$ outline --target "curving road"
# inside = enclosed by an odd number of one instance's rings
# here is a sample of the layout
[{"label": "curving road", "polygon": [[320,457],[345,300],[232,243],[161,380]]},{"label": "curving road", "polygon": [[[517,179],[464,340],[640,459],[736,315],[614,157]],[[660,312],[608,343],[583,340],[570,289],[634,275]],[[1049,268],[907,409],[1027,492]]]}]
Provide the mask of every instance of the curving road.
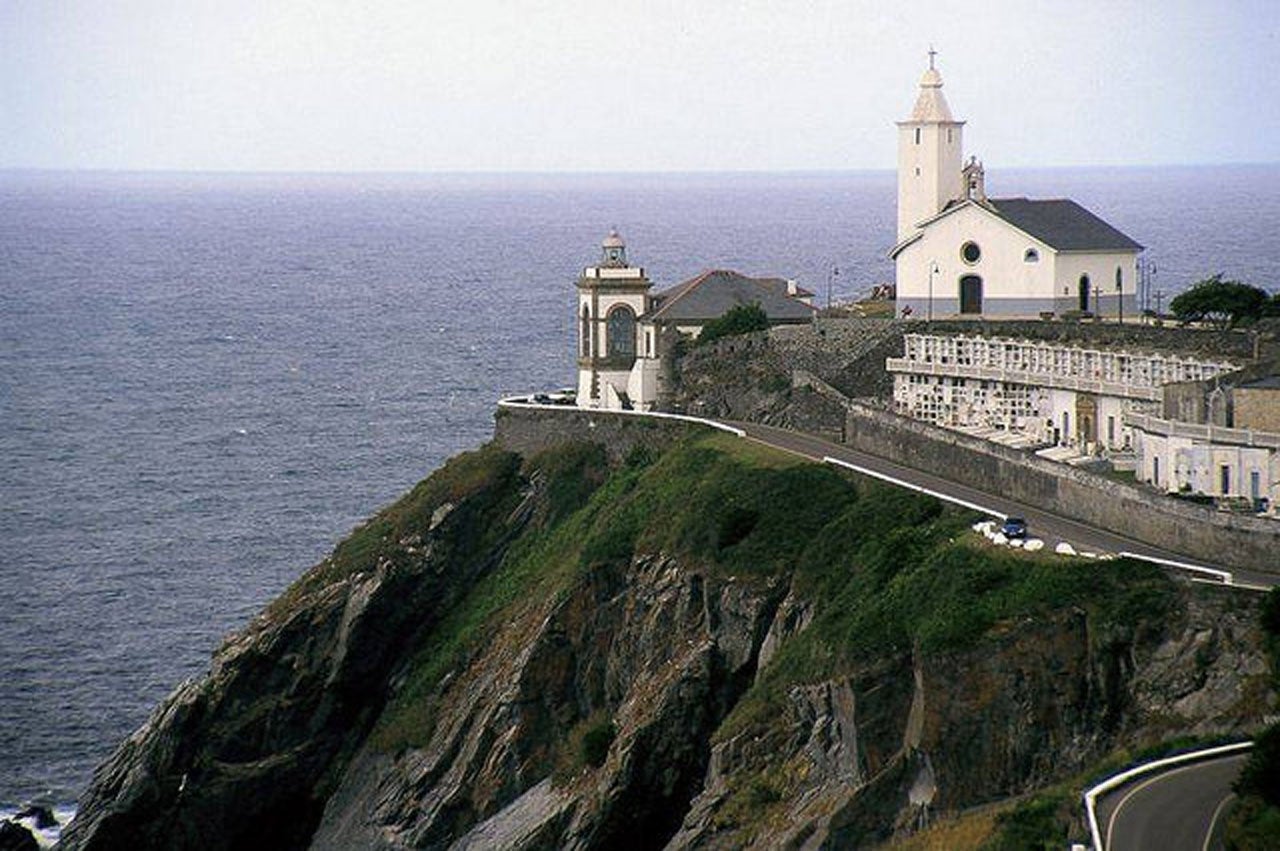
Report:
[{"label": "curving road", "polygon": [[1098,816],[1105,851],[1220,851],[1223,847],[1221,836],[1222,822],[1234,796],[1231,786],[1248,755],[1242,753],[1182,766],[1144,778],[1139,778],[1111,792],[1099,801]]},{"label": "curving road", "polygon": [[1254,571],[1235,569],[1192,561],[1181,555],[1035,508],[980,489],[961,484],[809,435],[780,428],[745,422],[727,422],[732,426],[745,432],[748,438],[820,462],[825,457],[839,459],[890,477],[1004,514],[1026,517],[1031,534],[1044,539],[1052,546],[1055,540],[1069,541],[1076,549],[1104,553],[1128,552],[1151,558],[1195,564],[1215,570],[1226,570],[1233,574],[1236,584],[1266,589],[1280,584],[1280,576]]}]

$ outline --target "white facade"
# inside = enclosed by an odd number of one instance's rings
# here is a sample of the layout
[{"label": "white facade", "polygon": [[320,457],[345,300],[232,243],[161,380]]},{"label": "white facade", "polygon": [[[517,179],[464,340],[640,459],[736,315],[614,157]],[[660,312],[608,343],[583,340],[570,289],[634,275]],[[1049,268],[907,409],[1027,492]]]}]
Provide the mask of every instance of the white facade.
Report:
[{"label": "white facade", "polygon": [[651,410],[657,398],[658,356],[654,328],[642,320],[649,310],[651,284],[642,268],[629,266],[626,259],[625,244],[615,230],[603,241],[601,265],[585,268],[578,281],[577,318],[578,375],[576,402],[581,407],[617,409],[631,407],[640,410]]},{"label": "white facade", "polygon": [[[897,310],[919,320],[975,314],[1035,317],[1044,312],[1064,313],[1081,309],[1110,319],[1137,318],[1137,251],[1063,252],[1016,228],[978,202],[967,201],[929,222],[912,244],[906,246],[896,255]],[[962,303],[962,283],[966,278],[979,280],[977,302]]]},{"label": "white facade", "polygon": [[885,368],[894,375],[894,406],[899,413],[953,428],[990,428],[1023,434],[1033,442],[1077,447],[1082,453],[1125,452],[1134,447],[1134,436],[1128,420],[1134,414],[1159,414],[1164,384],[1176,381],[1205,380],[1236,368],[1231,363],[1164,354],[1097,349],[1034,340],[957,335],[906,334],[904,338],[904,357],[887,359]]},{"label": "white facade", "polygon": [[1280,505],[1280,434],[1253,430],[1177,422],[1154,416],[1130,415],[1127,423],[1134,432],[1137,458],[1135,476],[1140,480],[1169,493],[1191,493],[1223,498],[1244,499],[1254,503],[1261,499],[1266,499],[1273,514]]}]

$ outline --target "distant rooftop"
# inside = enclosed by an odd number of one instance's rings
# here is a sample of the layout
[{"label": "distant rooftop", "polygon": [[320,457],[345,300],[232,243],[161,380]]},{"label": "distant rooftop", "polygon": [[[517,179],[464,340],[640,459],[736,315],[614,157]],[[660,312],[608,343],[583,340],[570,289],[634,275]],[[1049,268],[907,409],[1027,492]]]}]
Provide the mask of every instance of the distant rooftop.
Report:
[{"label": "distant rooftop", "polygon": [[[730,270],[712,270],[654,295],[655,307],[649,317],[655,320],[673,322],[702,323],[719,317],[732,308],[755,303],[760,305],[772,322],[798,322],[811,320],[814,309],[787,294],[787,281],[779,278],[752,278]],[[811,295],[802,289],[798,294]]]}]

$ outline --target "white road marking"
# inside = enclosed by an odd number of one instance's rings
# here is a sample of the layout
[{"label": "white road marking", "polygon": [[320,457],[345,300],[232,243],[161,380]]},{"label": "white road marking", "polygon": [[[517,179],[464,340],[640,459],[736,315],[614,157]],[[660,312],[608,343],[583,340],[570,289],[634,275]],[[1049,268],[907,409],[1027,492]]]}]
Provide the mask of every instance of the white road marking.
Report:
[{"label": "white road marking", "polygon": [[1223,812],[1225,807],[1237,796],[1233,793],[1230,793],[1219,803],[1212,816],[1206,833],[1204,842],[1202,846],[1202,851],[1209,851],[1211,841],[1217,821]]}]

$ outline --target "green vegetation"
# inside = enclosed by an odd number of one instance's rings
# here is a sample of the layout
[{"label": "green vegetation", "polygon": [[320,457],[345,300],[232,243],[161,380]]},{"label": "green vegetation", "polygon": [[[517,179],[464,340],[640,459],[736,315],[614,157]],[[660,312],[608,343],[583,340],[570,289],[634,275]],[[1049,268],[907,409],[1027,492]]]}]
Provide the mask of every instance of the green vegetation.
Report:
[{"label": "green vegetation", "polygon": [[[1255,739],[1255,745],[1234,787],[1240,798],[1227,823],[1226,846],[1230,851],[1259,851],[1280,847],[1280,722],[1270,726]],[[1260,618],[1271,666],[1273,687],[1280,692],[1280,589],[1271,589],[1264,601]]]},{"label": "green vegetation", "polygon": [[[532,478],[542,477],[545,497],[541,520],[510,547],[500,565],[466,589],[459,589],[459,599],[448,607],[409,666],[409,676],[383,715],[374,733],[374,742],[386,753],[426,744],[432,732],[442,678],[461,665],[491,631],[500,614],[516,607],[521,601],[546,599],[568,584],[578,560],[575,539],[583,533],[583,524],[589,516],[578,511],[593,498],[593,483],[605,482],[605,460],[603,450],[595,444],[573,444],[540,454],[529,462],[525,472]],[[604,491],[625,487],[628,477],[622,474],[610,480]]]},{"label": "green vegetation", "polygon": [[1131,624],[1144,619],[1159,619],[1171,603],[1169,580],[1151,565],[1124,560],[1081,566],[1054,556],[995,551],[970,544],[966,528],[972,517],[944,509],[936,500],[862,481],[857,493],[811,540],[796,562],[795,587],[817,607],[811,627],[785,644],[716,735],[725,739],[754,724],[764,724],[782,708],[791,685],[825,679],[876,655],[914,651],[929,654],[960,652],[973,647],[998,624],[1022,617],[1044,616],[1071,606],[1084,610],[1096,625]]},{"label": "green vegetation", "polygon": [[357,573],[373,570],[384,560],[396,565],[411,557],[410,545],[421,540],[435,522],[443,521],[454,506],[469,502],[469,509],[459,521],[472,520],[472,534],[464,537],[471,553],[484,552],[503,531],[501,524],[483,522],[490,512],[499,507],[496,503],[513,498],[512,488],[518,477],[520,457],[487,444],[481,449],[456,456],[400,499],[355,529],[350,536],[340,543],[329,557],[306,573],[269,606],[268,615],[280,617],[293,610],[304,595]]},{"label": "green vegetation", "polygon": [[768,316],[758,302],[746,305],[740,305],[732,308],[719,317],[705,324],[697,339],[698,345],[704,345],[725,337],[733,336],[767,329],[769,325]]},{"label": "green vegetation", "polygon": [[1063,813],[1076,807],[1076,799],[1063,786],[1047,791],[1020,802],[1015,807],[996,816],[996,833],[981,847],[981,851],[1058,851],[1065,847],[1066,830],[1062,822]]},{"label": "green vegetation", "polygon": [[1265,290],[1235,280],[1223,280],[1220,273],[1196,283],[1193,287],[1174,298],[1170,304],[1170,311],[1180,323],[1206,322],[1223,329],[1250,323],[1266,315],[1275,315],[1272,309],[1280,307],[1280,299],[1269,297]]},{"label": "green vegetation", "polygon": [[607,756],[609,749],[616,735],[616,727],[610,720],[604,719],[590,725],[584,731],[580,740],[578,750],[582,764],[593,768],[597,768],[603,765]]},{"label": "green vegetation", "polygon": [[[573,445],[534,459],[520,471],[493,455],[480,471],[461,466],[419,486],[413,504],[379,519],[378,532],[359,544],[364,559],[398,556],[382,549],[406,528],[400,517],[430,518],[435,506],[458,499],[508,504],[533,480],[542,492],[531,526],[509,546],[500,562],[459,591],[414,653],[402,687],[389,703],[375,731],[375,743],[387,753],[428,743],[437,711],[476,653],[496,641],[528,633],[517,624],[538,624],[550,600],[562,599],[589,572],[626,564],[637,554],[663,553],[712,574],[754,583],[790,576],[795,592],[815,606],[810,627],[784,644],[716,733],[719,740],[754,726],[766,727],[785,708],[788,689],[852,671],[872,659],[906,653],[947,654],[971,650],[1002,624],[1072,608],[1082,610],[1101,634],[1107,626],[1161,618],[1171,600],[1169,579],[1151,565],[1121,561],[1083,564],[1048,555],[998,551],[976,544],[968,527],[975,517],[934,500],[797,458],[751,441],[718,434],[698,437],[660,453],[640,448],[609,473],[600,449]],[[753,774],[739,774],[719,820],[751,822],[766,817],[800,780],[803,767],[769,764]],[[615,733],[611,716],[601,707],[567,731],[553,753],[557,776],[568,777],[605,760]],[[1014,811],[995,833],[1003,848],[1044,827],[1044,813],[1034,808]],[[353,564],[357,544],[346,544],[339,564]],[[462,482],[492,485],[493,493],[462,488]]]}]

